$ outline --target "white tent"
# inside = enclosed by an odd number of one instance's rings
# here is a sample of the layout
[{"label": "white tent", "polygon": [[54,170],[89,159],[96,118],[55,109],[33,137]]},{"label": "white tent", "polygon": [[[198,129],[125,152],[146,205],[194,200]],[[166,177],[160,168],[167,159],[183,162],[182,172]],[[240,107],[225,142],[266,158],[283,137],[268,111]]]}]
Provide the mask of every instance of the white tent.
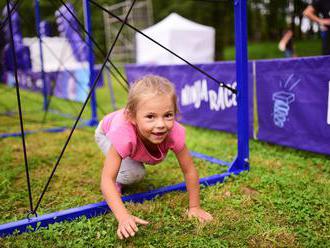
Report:
[{"label": "white tent", "polygon": [[[172,51],[176,53],[191,63],[205,63],[214,61],[215,33],[215,29],[211,27],[199,24],[186,19],[175,13],[173,13],[155,25],[141,31]],[[137,32],[136,37],[137,63],[142,64],[183,64],[184,62]]]},{"label": "white tent", "polygon": [[[53,72],[65,70],[71,70],[83,68],[88,68],[88,62],[80,62],[75,59],[72,49],[69,42],[66,38],[60,37],[42,37],[43,63],[45,73],[46,72]],[[23,38],[23,44],[29,47],[33,72],[40,72],[41,70],[40,54],[39,45],[39,41],[37,37],[31,38]]]}]

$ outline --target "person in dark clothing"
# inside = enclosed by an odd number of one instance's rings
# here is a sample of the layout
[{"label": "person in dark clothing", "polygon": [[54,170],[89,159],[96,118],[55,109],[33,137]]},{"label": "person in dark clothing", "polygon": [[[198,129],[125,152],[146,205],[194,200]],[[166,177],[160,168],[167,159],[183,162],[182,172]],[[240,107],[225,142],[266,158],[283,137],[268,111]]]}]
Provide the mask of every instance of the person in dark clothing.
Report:
[{"label": "person in dark clothing", "polygon": [[330,55],[330,1],[328,0],[313,0],[311,4],[307,6],[308,7],[304,10],[303,14],[311,20],[319,24],[321,29],[322,47],[322,54],[325,55]]}]

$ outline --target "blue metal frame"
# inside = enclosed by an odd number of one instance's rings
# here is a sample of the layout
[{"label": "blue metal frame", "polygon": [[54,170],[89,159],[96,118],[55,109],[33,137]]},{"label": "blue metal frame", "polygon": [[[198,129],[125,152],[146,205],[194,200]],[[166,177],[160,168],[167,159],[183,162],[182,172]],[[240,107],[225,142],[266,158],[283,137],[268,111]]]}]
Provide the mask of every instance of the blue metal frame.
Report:
[{"label": "blue metal frame", "polygon": [[[91,90],[93,83],[95,79],[94,62],[93,44],[91,39],[92,35],[91,15],[90,6],[89,0],[83,0],[84,13],[86,30],[89,34],[91,34],[86,37],[86,42],[88,46],[88,55],[89,67],[90,75],[89,84]],[[92,126],[96,126],[98,123],[97,115],[96,100],[95,90],[93,90],[90,101],[91,105],[92,115],[90,122],[89,120],[89,125]]]},{"label": "blue metal frame", "polygon": [[42,40],[40,32],[40,4],[39,0],[35,0],[35,9],[36,25],[36,29],[39,42],[40,64],[41,62],[41,73],[43,84],[43,98],[44,96],[43,110],[46,111],[47,109],[48,102],[48,98],[47,94],[48,92],[47,85],[45,77],[44,66],[43,52],[42,45]]},{"label": "blue metal frame", "polygon": [[248,67],[247,44],[247,29],[246,6],[246,0],[234,0],[235,22],[235,37],[236,59],[236,68],[237,88],[238,92],[237,99],[238,104],[237,105],[237,131],[238,149],[238,153],[236,158],[230,167],[229,172],[241,171],[245,170],[249,170],[249,120],[248,97]]},{"label": "blue metal frame", "polygon": [[[248,115],[248,103],[247,50],[246,9],[246,0],[235,0],[235,32],[237,77],[238,89],[238,111],[237,115],[238,137],[238,154],[234,161],[230,164],[203,154],[192,152],[193,155],[211,162],[223,165],[229,165],[228,172],[200,179],[200,183],[207,186],[223,182],[225,178],[233,174],[238,174],[243,171],[249,169],[249,139],[248,132],[249,128]],[[92,204],[80,207],[57,212],[29,219],[25,219],[20,221],[0,225],[0,237],[13,234],[17,229],[20,233],[29,231],[34,230],[40,227],[46,227],[50,224],[57,222],[73,220],[84,215],[88,218],[103,214],[110,210],[105,202],[100,203]],[[184,182],[182,183],[161,188],[147,192],[130,195],[122,198],[124,202],[142,202],[146,200],[150,200],[156,197],[172,191],[182,191],[186,190]]]},{"label": "blue metal frame", "polygon": [[[34,230],[36,231],[38,228],[45,227],[56,222],[71,221],[78,218],[82,216],[89,218],[97,216],[106,213],[110,210],[105,201],[97,203],[86,205],[81,207],[69,209],[44,215],[43,216],[26,219],[1,225],[0,226],[0,237],[10,235],[14,233],[19,234],[29,231]],[[180,183],[173,185],[164,187],[147,192],[134,194],[122,197],[123,202],[128,202],[141,203],[147,200],[151,200],[157,197],[173,191],[186,191],[186,187],[185,183]],[[205,178],[200,179],[200,183],[205,186],[208,186],[223,182],[225,178],[232,173],[225,173],[220,175],[215,175]]]}]

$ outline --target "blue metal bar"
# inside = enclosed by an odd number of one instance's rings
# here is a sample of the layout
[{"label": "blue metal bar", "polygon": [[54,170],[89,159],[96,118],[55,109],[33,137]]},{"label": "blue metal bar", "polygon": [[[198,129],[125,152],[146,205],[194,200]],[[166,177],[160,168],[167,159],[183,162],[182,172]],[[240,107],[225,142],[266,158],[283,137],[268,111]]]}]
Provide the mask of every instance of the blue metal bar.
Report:
[{"label": "blue metal bar", "polygon": [[246,0],[234,0],[235,26],[235,36],[236,58],[236,66],[237,88],[238,92],[237,97],[238,104],[237,119],[237,127],[238,149],[237,157],[236,158],[230,167],[228,171],[230,172],[240,170],[249,170],[249,138],[248,134],[249,130],[248,87],[248,76],[247,35]]},{"label": "blue metal bar", "polygon": [[[48,113],[49,112],[56,115],[69,119],[76,120],[76,116],[70,115],[72,114],[64,113],[63,113],[55,109],[48,109]],[[81,118],[79,121],[82,122],[89,122]]]},{"label": "blue metal bar", "polygon": [[230,166],[231,164],[231,163],[215,158],[207,155],[192,151],[190,151],[190,154],[194,157],[202,159],[210,162],[213,163],[225,166]]},{"label": "blue metal bar", "polygon": [[[29,134],[33,134],[42,132],[49,133],[54,133],[63,132],[66,130],[72,128],[70,127],[54,127],[56,128],[39,129],[41,130],[26,131],[25,130],[24,135]],[[22,136],[20,132],[15,132],[17,133],[8,133],[0,134],[0,138],[18,137]],[[82,128],[88,126],[90,126],[86,120],[84,123],[79,125],[78,128]]]},{"label": "blue metal bar", "polygon": [[[62,132],[66,130],[67,129],[69,128],[65,127],[56,127],[58,128],[43,129],[39,131],[25,131],[24,135],[28,134],[32,134],[42,132]],[[19,137],[21,136],[21,135],[20,131],[15,133],[8,133],[0,134],[0,138]]]},{"label": "blue metal bar", "polygon": [[[93,44],[91,39],[92,35],[91,14],[90,9],[90,5],[89,0],[83,0],[84,12],[85,23],[86,29],[89,35],[86,38],[86,42],[88,46],[88,55],[89,67],[90,75],[89,84],[91,90],[92,86],[95,79],[94,62]],[[98,124],[97,113],[96,100],[95,89],[91,94],[91,105],[92,115],[91,119],[89,123],[90,126],[94,126]]]},{"label": "blue metal bar", "polygon": [[40,4],[39,0],[35,0],[35,9],[36,25],[36,29],[39,42],[39,52],[41,68],[41,75],[43,83],[43,95],[44,99],[43,106],[43,110],[46,111],[47,109],[48,101],[47,96],[48,92],[47,85],[45,77],[44,66],[43,53],[42,44],[42,40],[40,32]]},{"label": "blue metal bar", "polygon": [[[48,214],[41,216],[8,223],[0,225],[0,237],[8,236],[18,231],[18,234],[33,230],[35,231],[41,227],[47,228],[49,224],[52,224],[56,222],[71,221],[80,217],[84,216],[87,218],[93,217],[107,213],[110,209],[105,201],[97,203],[84,206],[61,211]],[[185,182],[173,185],[164,187],[146,192],[134,194],[122,197],[123,202],[130,202],[141,203],[147,200],[151,200],[157,197],[173,191],[186,191],[186,185]],[[218,183],[222,183],[225,178],[236,172],[230,173],[226,172],[226,173],[215,175],[209,177],[201,178],[199,183],[205,186],[210,186]]]},{"label": "blue metal bar", "polygon": [[[54,127],[56,128],[51,128],[36,130],[25,131],[25,135],[28,134],[33,134],[43,132],[50,133],[63,132],[68,129],[70,128],[68,127]],[[60,112],[56,110],[48,109],[48,112],[70,119],[76,119],[75,117],[69,114],[65,114]],[[16,133],[6,133],[0,134],[0,139],[3,138],[16,137],[20,137],[22,133],[18,132],[14,132]],[[83,119],[80,119],[80,123],[83,123],[78,126],[80,128],[87,126],[90,126],[89,123],[90,122]]]}]

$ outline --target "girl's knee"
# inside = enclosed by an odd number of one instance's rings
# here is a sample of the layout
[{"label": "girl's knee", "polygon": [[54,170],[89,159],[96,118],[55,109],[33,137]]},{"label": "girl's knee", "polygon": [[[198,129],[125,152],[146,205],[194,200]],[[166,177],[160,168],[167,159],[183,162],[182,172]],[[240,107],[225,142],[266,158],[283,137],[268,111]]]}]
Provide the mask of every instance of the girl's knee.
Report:
[{"label": "girl's knee", "polygon": [[118,182],[125,185],[136,183],[142,180],[144,177],[146,173],[144,165],[142,163],[129,159],[124,159],[120,168],[117,178],[117,182]]}]

